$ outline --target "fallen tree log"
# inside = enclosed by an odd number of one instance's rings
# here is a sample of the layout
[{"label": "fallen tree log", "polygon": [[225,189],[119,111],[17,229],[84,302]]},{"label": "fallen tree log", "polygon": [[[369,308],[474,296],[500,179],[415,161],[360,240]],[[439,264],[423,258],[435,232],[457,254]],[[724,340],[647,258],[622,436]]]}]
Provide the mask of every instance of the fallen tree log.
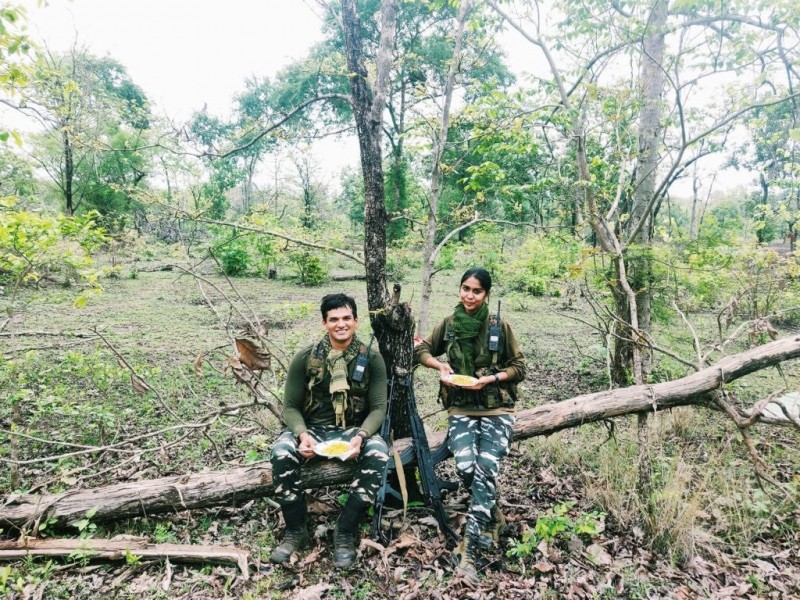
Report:
[{"label": "fallen tree log", "polygon": [[240,569],[243,579],[248,580],[248,552],[235,547],[210,545],[152,544],[141,538],[119,540],[85,539],[37,539],[24,537],[20,540],[10,541],[0,541],[0,560],[18,560],[31,556],[65,557],[78,555],[89,559],[126,560],[126,554],[148,559],[169,559],[174,562],[233,564]]},{"label": "fallen tree log", "polygon": [[[202,472],[135,482],[125,482],[93,489],[80,489],[57,494],[14,494],[0,497],[0,526],[28,529],[45,519],[49,527],[66,525],[84,517],[89,510],[94,510],[93,521],[100,522],[228,504],[233,505],[254,498],[269,496],[273,490],[270,464],[259,464],[222,471]],[[715,365],[679,379],[657,384],[631,387],[592,393],[518,412],[514,431],[517,440],[553,433],[561,430],[628,414],[651,412],[684,405],[708,405],[712,395],[722,385],[754,372],[800,356],[800,335],[781,339],[723,359]],[[346,483],[352,479],[354,465],[337,461],[323,461],[304,470],[304,485],[309,488]],[[446,435],[441,431],[428,436],[431,451],[440,452]],[[396,445],[402,456],[410,455],[410,438],[397,440]],[[760,422],[791,425],[790,420],[760,415]]]}]

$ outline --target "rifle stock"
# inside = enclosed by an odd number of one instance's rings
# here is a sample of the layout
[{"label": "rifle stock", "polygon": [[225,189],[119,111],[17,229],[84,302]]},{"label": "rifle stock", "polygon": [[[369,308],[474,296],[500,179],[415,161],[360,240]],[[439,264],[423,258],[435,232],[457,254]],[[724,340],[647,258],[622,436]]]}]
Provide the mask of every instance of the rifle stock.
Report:
[{"label": "rifle stock", "polygon": [[[456,542],[460,539],[458,534],[449,526],[441,495],[441,487],[452,487],[437,478],[434,470],[435,462],[431,455],[424,426],[418,412],[411,375],[396,382],[401,386],[407,389],[409,416],[414,455],[420,475],[420,479],[423,495],[431,506],[440,529],[449,541]],[[372,531],[373,537],[384,543],[388,542],[387,536],[383,533],[381,521],[387,493],[399,498],[399,494],[388,484],[388,474],[393,462],[389,461],[384,470],[380,487],[376,499]],[[391,409],[394,398],[396,381],[393,376],[390,385],[389,398],[387,402],[387,417],[381,429],[381,433],[388,445],[391,426]]]},{"label": "rifle stock", "polygon": [[[385,544],[389,542],[382,529],[381,522],[387,493],[396,492],[388,485],[388,476],[391,463],[391,458],[384,468],[382,475],[381,484],[378,490],[374,507],[374,514],[372,526],[372,532],[373,538]],[[387,411],[385,419],[382,425],[380,433],[387,445],[391,446],[392,442],[391,437],[391,414],[394,395],[394,387],[395,379],[391,378],[387,402]]]}]

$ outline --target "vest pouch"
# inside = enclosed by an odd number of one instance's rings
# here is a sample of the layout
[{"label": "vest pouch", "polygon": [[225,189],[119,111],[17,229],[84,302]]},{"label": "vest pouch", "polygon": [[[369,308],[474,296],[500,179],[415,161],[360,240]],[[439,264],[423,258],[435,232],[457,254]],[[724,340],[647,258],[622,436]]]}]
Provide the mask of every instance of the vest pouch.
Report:
[{"label": "vest pouch", "polygon": [[[486,409],[507,408],[514,408],[517,397],[516,390],[516,384],[504,382],[503,383],[493,382],[482,389],[483,400],[482,404]],[[479,377],[496,374],[490,368],[481,368],[475,373]]]},{"label": "vest pouch", "polygon": [[357,390],[351,390],[350,403],[351,419],[348,419],[348,423],[354,423],[356,419],[366,412],[366,396],[352,392],[357,392]]},{"label": "vest pouch", "polygon": [[350,389],[348,393],[350,406],[347,418],[348,425],[358,425],[365,419],[368,413],[368,399],[370,378],[368,369],[366,369],[367,361],[367,357],[363,349],[357,359],[349,364],[349,373],[348,382]]},{"label": "vest pouch", "polygon": [[[486,409],[494,409],[501,406],[500,394],[497,383],[494,382],[485,386],[477,392],[478,405]],[[479,378],[493,374],[489,367],[483,367],[476,370],[476,376]]]},{"label": "vest pouch", "polygon": [[484,400],[482,404],[488,409],[494,409],[502,406],[499,386],[496,382],[484,387],[481,391],[484,392]]},{"label": "vest pouch", "polygon": [[469,391],[456,387],[450,387],[440,384],[440,400],[444,408],[449,408],[452,406],[458,407],[470,405],[471,397]]},{"label": "vest pouch", "polygon": [[514,382],[510,384],[501,384],[497,386],[500,397],[500,404],[499,406],[507,408],[514,407],[517,399],[517,386]]}]

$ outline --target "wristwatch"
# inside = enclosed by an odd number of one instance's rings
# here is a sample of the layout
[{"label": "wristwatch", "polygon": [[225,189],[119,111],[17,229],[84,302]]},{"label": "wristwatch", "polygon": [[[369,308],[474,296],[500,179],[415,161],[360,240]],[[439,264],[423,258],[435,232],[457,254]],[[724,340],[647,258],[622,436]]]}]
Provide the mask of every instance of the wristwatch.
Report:
[{"label": "wristwatch", "polygon": [[499,375],[498,373],[494,373],[493,375],[494,377],[495,383],[499,383],[500,379],[499,380]]},{"label": "wristwatch", "polygon": [[362,438],[362,445],[363,447],[366,443],[368,439],[368,436],[363,431],[359,431],[356,435]]}]

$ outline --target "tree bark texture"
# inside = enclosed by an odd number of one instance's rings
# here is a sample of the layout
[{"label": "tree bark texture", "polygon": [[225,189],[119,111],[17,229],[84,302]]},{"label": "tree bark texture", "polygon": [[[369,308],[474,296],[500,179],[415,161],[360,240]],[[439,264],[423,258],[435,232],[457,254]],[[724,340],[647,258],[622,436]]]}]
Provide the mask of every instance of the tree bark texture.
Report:
[{"label": "tree bark texture", "polygon": [[[413,320],[409,305],[400,302],[400,287],[395,285],[393,295],[389,297],[386,279],[386,232],[387,220],[381,146],[382,123],[388,85],[388,78],[396,29],[396,0],[384,0],[381,4],[381,37],[376,60],[376,77],[374,91],[369,84],[360,31],[360,23],[355,0],[341,0],[342,18],[345,37],[345,47],[351,90],[352,103],[357,129],[365,193],[365,264],[368,303],[372,328],[385,361],[389,378],[406,377],[411,373],[413,354]],[[394,386],[398,393],[393,399],[390,417],[395,438],[410,436],[407,398],[403,397],[402,386]]]},{"label": "tree bark texture", "polygon": [[[630,299],[626,298],[625,290],[616,290],[614,295],[617,300],[617,316],[631,324],[632,328],[645,332],[651,332],[652,278],[652,263],[649,251],[652,239],[654,212],[653,196],[656,191],[656,180],[660,156],[659,151],[664,129],[662,119],[665,76],[664,59],[666,47],[665,32],[668,14],[668,0],[653,0],[645,35],[642,42],[642,58],[640,73],[642,104],[639,115],[638,151],[630,216],[624,242],[625,246],[638,245],[643,249],[625,256],[628,282],[635,291],[635,318],[637,322],[632,321],[633,313]],[[645,377],[651,373],[651,353],[645,348],[641,348],[641,367]],[[615,360],[634,355],[632,351],[621,350],[615,351]],[[618,338],[615,344],[622,345],[634,343]],[[617,331],[624,337],[633,337],[630,331]],[[618,372],[621,368],[629,365],[615,365]]]},{"label": "tree bark texture", "polygon": [[444,91],[444,104],[442,109],[438,136],[435,140],[428,203],[428,219],[423,254],[423,270],[421,295],[417,325],[421,336],[426,333],[430,301],[432,293],[432,279],[435,272],[435,263],[438,253],[436,246],[436,238],[438,227],[438,213],[442,190],[442,167],[441,163],[448,137],[451,106],[456,77],[461,60],[463,41],[467,18],[471,9],[471,0],[462,0],[458,16],[453,51]]},{"label": "tree bark texture", "polygon": [[73,216],[75,208],[73,195],[74,168],[73,151],[69,132],[66,127],[62,135],[64,146],[64,184],[65,212],[67,216]]},{"label": "tree bark texture", "polygon": [[[347,66],[350,83],[352,104],[359,143],[365,198],[365,268],[367,276],[367,294],[370,311],[380,310],[387,304],[388,292],[386,282],[386,226],[387,220],[382,159],[381,132],[384,91],[377,90],[374,99],[372,89],[368,82],[368,71],[365,63],[360,28],[360,21],[355,0],[341,0]],[[390,14],[386,16],[391,25],[382,22],[382,26],[394,28],[394,5],[391,0],[383,3]],[[379,52],[378,61],[391,61],[391,54],[384,56]],[[390,50],[393,43],[394,32],[382,31],[382,42],[385,35],[391,33]],[[382,65],[377,66],[380,75]],[[375,105],[381,101],[380,109]]]},{"label": "tree bark texture", "polygon": [[[664,83],[665,30],[668,12],[668,0],[654,0],[643,41],[640,80],[642,92],[642,105],[639,116],[639,132],[637,164],[630,223],[634,227],[632,235],[626,240],[626,245],[636,244],[638,227],[638,239],[643,251],[626,257],[627,281],[637,292],[616,290],[614,296],[617,300],[617,316],[631,325],[630,330],[618,332],[634,341],[615,338],[617,346],[633,345],[630,351],[636,384],[642,384],[652,371],[652,354],[648,348],[639,345],[638,332],[651,332],[652,288],[653,278],[650,251],[654,213],[651,201],[656,188],[656,179],[659,160],[659,146],[663,129],[661,120]],[[648,506],[652,486],[650,448],[648,431],[647,412],[637,415],[639,450],[638,479],[637,486],[640,499]],[[627,352],[619,348],[614,357],[621,360]],[[625,278],[618,278],[620,285],[626,283]],[[620,371],[623,364],[615,364],[616,370]]]},{"label": "tree bark texture", "polygon": [[[93,489],[75,490],[57,494],[12,494],[0,498],[0,528],[27,528],[42,520],[52,520],[48,527],[61,526],[85,517],[87,510],[97,509],[91,520],[99,522],[220,505],[241,503],[247,500],[271,495],[273,491],[271,469],[268,463],[220,471],[194,473],[145,481],[124,482]],[[515,440],[520,440],[619,416],[644,412],[654,412],[677,406],[706,404],[722,385],[754,372],[800,356],[800,335],[781,339],[723,359],[715,365],[674,381],[603,391],[519,411],[514,429]],[[324,461],[304,469],[303,482],[306,489],[351,482],[355,465],[338,461]],[[403,438],[394,443],[405,461],[414,456],[410,438]],[[428,437],[431,452],[437,453],[445,439],[445,432],[438,432]],[[765,423],[787,423],[781,420],[759,417]]]},{"label": "tree bark texture", "polygon": [[13,541],[0,541],[0,560],[20,560],[30,556],[66,557],[80,553],[90,559],[125,560],[127,554],[148,559],[169,559],[174,562],[232,564],[238,566],[245,580],[249,578],[248,565],[249,552],[234,547],[201,545],[159,544],[152,544],[143,539],[108,540],[96,539],[43,539],[24,538]]}]

